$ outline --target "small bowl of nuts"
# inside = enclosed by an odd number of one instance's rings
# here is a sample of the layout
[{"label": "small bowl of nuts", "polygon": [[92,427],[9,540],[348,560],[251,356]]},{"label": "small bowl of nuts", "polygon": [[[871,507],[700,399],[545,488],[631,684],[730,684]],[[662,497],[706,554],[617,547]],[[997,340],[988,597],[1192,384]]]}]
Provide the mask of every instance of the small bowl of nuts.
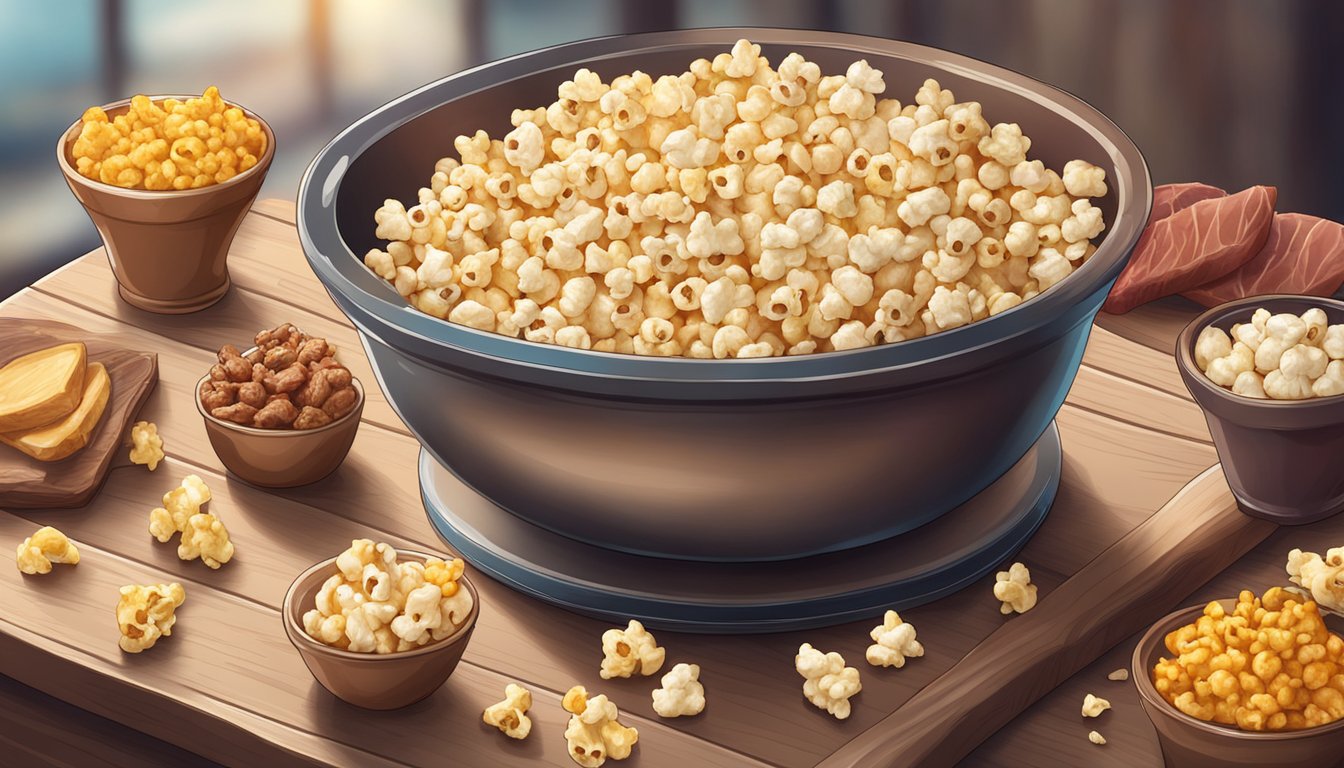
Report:
[{"label": "small bowl of nuts", "polygon": [[1229,485],[1243,512],[1282,524],[1307,524],[1344,511],[1344,474],[1339,471],[1339,456],[1344,454],[1344,302],[1312,296],[1266,295],[1225,303],[1198,316],[1181,332],[1175,353],[1182,379],[1203,411]]},{"label": "small bowl of nuts", "polygon": [[465,573],[463,560],[395,549],[390,545],[357,538],[340,556],[320,562],[300,574],[285,595],[282,611],[286,634],[318,682],[336,697],[362,708],[384,710],[406,707],[434,693],[453,672],[465,650],[479,614],[479,597]]},{"label": "small bowl of nuts", "polygon": [[1237,599],[1221,600],[1175,612],[1156,622],[1140,640],[1132,657],[1132,674],[1142,706],[1155,727],[1166,766],[1278,766],[1287,768],[1336,764],[1344,744],[1344,639],[1328,629],[1316,604],[1275,587],[1259,598],[1245,590]]},{"label": "small bowl of nuts", "polygon": [[196,402],[213,448],[227,469],[247,482],[264,487],[292,487],[315,482],[333,472],[345,458],[357,432],[364,401],[363,387],[334,356],[334,349],[325,339],[308,336],[290,324],[257,333],[255,346],[241,353],[231,344],[220,349],[218,361],[198,383]]}]

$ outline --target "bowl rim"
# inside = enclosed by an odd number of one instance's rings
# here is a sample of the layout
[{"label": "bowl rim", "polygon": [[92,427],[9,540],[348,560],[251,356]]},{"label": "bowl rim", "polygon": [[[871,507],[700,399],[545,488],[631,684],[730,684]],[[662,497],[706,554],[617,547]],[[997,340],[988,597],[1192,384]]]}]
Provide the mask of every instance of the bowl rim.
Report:
[{"label": "bowl rim", "polygon": [[[1109,287],[1122,269],[1145,226],[1152,202],[1151,177],[1141,152],[1129,137],[1100,111],[1070,93],[1011,70],[948,51],[870,36],[766,27],[720,27],[601,37],[535,50],[474,67],[422,86],[381,106],[347,127],[320,150],[301,178],[296,225],[306,258],[338,304],[350,303],[368,318],[355,321],[360,330],[383,340],[396,339],[399,351],[413,346],[445,348],[478,359],[480,364],[534,379],[541,373],[649,382],[655,380],[683,385],[731,385],[736,383],[832,381],[888,370],[910,371],[927,362],[968,355],[1026,337],[1075,313],[1080,303]],[[959,328],[903,342],[829,353],[740,360],[704,360],[682,357],[665,358],[600,352],[541,344],[465,327],[417,311],[398,296],[392,301],[391,288],[368,270],[341,237],[336,216],[337,191],[352,160],[388,134],[451,100],[545,70],[583,66],[608,58],[713,45],[729,46],[741,36],[769,46],[796,45],[844,49],[857,58],[867,53],[898,57],[963,76],[1044,106],[1089,134],[1117,172],[1108,181],[1118,211],[1095,255],[1066,280],[1013,309]]]},{"label": "bowl rim", "polygon": [[1263,307],[1273,312],[1272,305],[1288,301],[1315,304],[1323,308],[1328,307],[1344,314],[1344,301],[1330,297],[1322,297],[1305,294],[1287,294],[1277,293],[1250,296],[1223,303],[1207,309],[1190,321],[1179,334],[1176,343],[1175,355],[1188,386],[1198,401],[1202,396],[1211,397],[1224,406],[1287,411],[1334,410],[1344,403],[1344,395],[1305,398],[1300,400],[1279,400],[1268,398],[1256,398],[1238,394],[1213,382],[1195,363],[1193,355],[1194,345],[1200,332],[1206,327],[1220,323],[1234,316]]},{"label": "bowl rim", "polygon": [[[301,652],[305,649],[339,659],[354,662],[373,663],[400,660],[426,655],[448,648],[460,642],[476,623],[480,612],[480,594],[464,571],[458,581],[461,586],[469,591],[473,599],[473,604],[465,621],[448,637],[411,650],[384,654],[355,652],[329,646],[309,636],[294,616],[297,586],[318,571],[334,568],[337,557],[331,557],[314,564],[299,574],[288,587],[282,602],[283,622],[292,642]],[[430,557],[448,560],[461,558],[398,548],[398,563],[408,557],[422,562]]]},{"label": "bowl rim", "polygon": [[343,425],[347,420],[360,414],[365,400],[365,391],[359,380],[352,375],[352,385],[356,390],[358,397],[355,405],[349,412],[325,425],[313,429],[299,430],[291,428],[283,429],[266,429],[241,425],[215,417],[206,410],[201,402],[199,392],[200,388],[210,377],[208,373],[199,379],[192,395],[198,411],[208,424],[214,424],[242,434],[272,437],[287,437],[294,438],[323,433]]},{"label": "bowl rim", "polygon": [[1151,708],[1156,707],[1169,721],[1210,734],[1253,742],[1272,742],[1308,738],[1344,729],[1344,717],[1328,724],[1290,731],[1246,731],[1233,726],[1200,720],[1180,711],[1158,694],[1149,676],[1152,671],[1148,668],[1147,657],[1151,651],[1158,649],[1167,633],[1201,615],[1209,602],[1219,602],[1226,609],[1236,604],[1236,598],[1221,598],[1173,611],[1151,625],[1138,642],[1131,656],[1131,675],[1142,702],[1151,706],[1145,708],[1152,720]]},{"label": "bowl rim", "polygon": [[[255,165],[227,180],[196,189],[178,190],[150,190],[138,188],[126,188],[89,178],[80,173],[68,160],[67,151],[71,149],[83,125],[82,117],[76,120],[62,132],[56,144],[56,155],[60,167],[66,177],[86,187],[116,194],[130,199],[161,200],[170,196],[185,198],[206,195],[241,183],[255,175],[265,172],[273,160],[276,142],[274,133],[267,121],[251,110],[235,101],[223,100],[227,105],[241,109],[245,115],[257,121],[267,136],[267,146]],[[200,98],[202,94],[161,94],[148,96],[151,101],[160,102],[169,98],[182,100]],[[106,112],[117,110],[129,106],[133,97],[128,97],[99,106]]]}]

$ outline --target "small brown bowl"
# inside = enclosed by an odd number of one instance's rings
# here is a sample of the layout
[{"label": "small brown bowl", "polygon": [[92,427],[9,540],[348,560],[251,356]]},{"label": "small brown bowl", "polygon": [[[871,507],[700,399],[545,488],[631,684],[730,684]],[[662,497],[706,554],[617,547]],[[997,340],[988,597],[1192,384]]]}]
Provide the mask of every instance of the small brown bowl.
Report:
[{"label": "small brown bowl", "polygon": [[355,407],[348,413],[326,425],[310,430],[278,429],[264,429],[241,425],[214,417],[204,407],[199,398],[200,387],[209,378],[208,374],[199,380],[193,395],[214,451],[228,470],[250,484],[270,488],[288,488],[312,483],[332,473],[346,457],[357,432],[365,400],[365,393],[359,380],[351,378],[358,395]]},{"label": "small brown bowl", "polygon": [[1281,524],[1295,525],[1316,522],[1344,509],[1344,395],[1293,401],[1259,399],[1236,394],[1210,381],[1194,362],[1194,344],[1203,328],[1212,325],[1227,330],[1235,323],[1248,322],[1255,309],[1262,307],[1273,313],[1288,312],[1299,314],[1315,306],[1325,311],[1331,324],[1344,323],[1344,301],[1311,296],[1265,295],[1228,302],[1204,312],[1188,324],[1177,339],[1176,354],[1180,374],[1196,402],[1201,406],[1231,491],[1245,513]]},{"label": "small brown bowl", "polygon": [[[336,572],[334,557],[318,563],[300,574],[287,591],[282,608],[282,618],[286,634],[317,681],[333,695],[351,704],[368,709],[387,710],[408,706],[431,695],[448,679],[461,659],[475,626],[480,607],[479,595],[465,574],[458,583],[472,595],[473,605],[465,623],[453,635],[414,650],[388,654],[358,653],[331,647],[310,637],[303,628],[302,615],[314,607],[316,595],[325,581]],[[425,562],[430,555],[416,552],[399,551],[399,560]]]},{"label": "small brown bowl", "polygon": [[[254,113],[241,107],[247,116],[257,120],[267,137],[267,146],[255,166],[222,183],[194,190],[160,190],[126,189],[84,177],[76,170],[72,150],[83,124],[79,119],[62,134],[56,149],[58,163],[70,187],[100,233],[123,299],[132,305],[151,312],[171,314],[194,312],[214,304],[226,294],[230,285],[226,259],[234,235],[260,189],[275,152],[275,137],[269,125]],[[110,119],[130,111],[129,98],[103,106]],[[183,100],[197,96],[150,96],[157,103],[168,97]]]},{"label": "small brown bowl", "polygon": [[[1178,710],[1158,693],[1151,680],[1152,671],[1160,656],[1170,655],[1165,646],[1165,636],[1180,626],[1194,622],[1203,612],[1207,603],[1174,612],[1155,623],[1139,641],[1132,656],[1131,675],[1139,694],[1142,706],[1155,728],[1167,768],[1213,768],[1217,766],[1296,768],[1338,765],[1344,752],[1344,720],[1304,730],[1277,732],[1255,732],[1193,718]],[[1220,600],[1229,613],[1235,606],[1236,600]]]}]

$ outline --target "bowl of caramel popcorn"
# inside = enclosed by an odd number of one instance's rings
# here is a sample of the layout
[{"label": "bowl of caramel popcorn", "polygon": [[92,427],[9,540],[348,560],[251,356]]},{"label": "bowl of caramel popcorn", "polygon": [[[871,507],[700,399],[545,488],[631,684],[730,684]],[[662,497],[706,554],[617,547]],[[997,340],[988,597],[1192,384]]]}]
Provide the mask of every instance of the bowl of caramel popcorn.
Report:
[{"label": "bowl of caramel popcorn", "polygon": [[297,226],[309,265],[361,333],[387,395],[429,454],[498,506],[565,535],[617,549],[692,559],[782,559],[856,546],[908,531],[958,506],[1017,463],[1046,429],[1072,383],[1096,311],[1140,234],[1152,200],[1142,155],[1115,125],[1076,97],[1015,73],[944,51],[857,35],[756,28],[691,30],[607,38],[551,48],[454,75],[392,102],[350,126],[316,156],[300,188]]},{"label": "bowl of caramel popcorn", "polygon": [[326,339],[309,335],[288,323],[255,334],[253,347],[242,351],[227,343],[219,351],[216,362],[197,384],[196,403],[214,451],[228,470],[251,484],[273,488],[293,487],[315,482],[335,471],[347,456],[358,429],[364,401],[363,386],[337,358],[335,348]]},{"label": "bowl of caramel popcorn", "polygon": [[1315,602],[1275,586],[1259,597],[1245,589],[1236,599],[1220,600],[1174,612],[1153,625],[1136,646],[1132,661],[1132,675],[1143,707],[1157,731],[1167,766],[1317,766],[1337,764],[1344,745],[1344,639],[1329,628]]},{"label": "bowl of caramel popcorn", "polygon": [[339,556],[317,563],[298,576],[285,595],[282,611],[285,632],[318,682],[339,699],[364,708],[385,710],[408,706],[434,693],[449,678],[465,651],[480,611],[478,592],[464,573],[465,563],[460,559],[395,549],[391,544],[358,538]]},{"label": "bowl of caramel popcorn", "polygon": [[223,100],[213,85],[200,96],[139,96],[90,109],[60,137],[56,157],[68,184],[99,231],[123,299],[141,309],[161,313],[186,313],[201,310],[222,298],[230,286],[226,258],[232,237],[258,192],[274,155],[275,139],[270,127],[254,113]]}]

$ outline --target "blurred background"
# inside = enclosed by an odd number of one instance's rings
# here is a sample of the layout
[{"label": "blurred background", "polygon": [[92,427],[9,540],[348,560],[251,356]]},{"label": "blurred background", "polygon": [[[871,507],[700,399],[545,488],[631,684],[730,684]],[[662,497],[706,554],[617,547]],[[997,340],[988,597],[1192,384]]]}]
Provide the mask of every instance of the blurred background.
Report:
[{"label": "blurred background", "polygon": [[98,245],[97,234],[66,186],[53,158],[56,139],[87,107],[142,93],[197,93],[215,83],[225,97],[264,115],[278,136],[278,152],[261,197],[294,198],[302,171],[321,145],[355,118],[421,84],[484,61],[560,42],[625,32],[716,25],[760,25],[811,28],[870,34],[942,47],[1017,70],[1075,93],[1098,107],[1132,136],[1148,160],[1156,183],[1198,179],[1234,190],[1258,182],[1279,186],[1278,208],[1344,220],[1344,132],[1344,3],[1331,0],[641,0],[289,0],[45,0],[35,3],[2,0],[0,15],[0,299]]}]

